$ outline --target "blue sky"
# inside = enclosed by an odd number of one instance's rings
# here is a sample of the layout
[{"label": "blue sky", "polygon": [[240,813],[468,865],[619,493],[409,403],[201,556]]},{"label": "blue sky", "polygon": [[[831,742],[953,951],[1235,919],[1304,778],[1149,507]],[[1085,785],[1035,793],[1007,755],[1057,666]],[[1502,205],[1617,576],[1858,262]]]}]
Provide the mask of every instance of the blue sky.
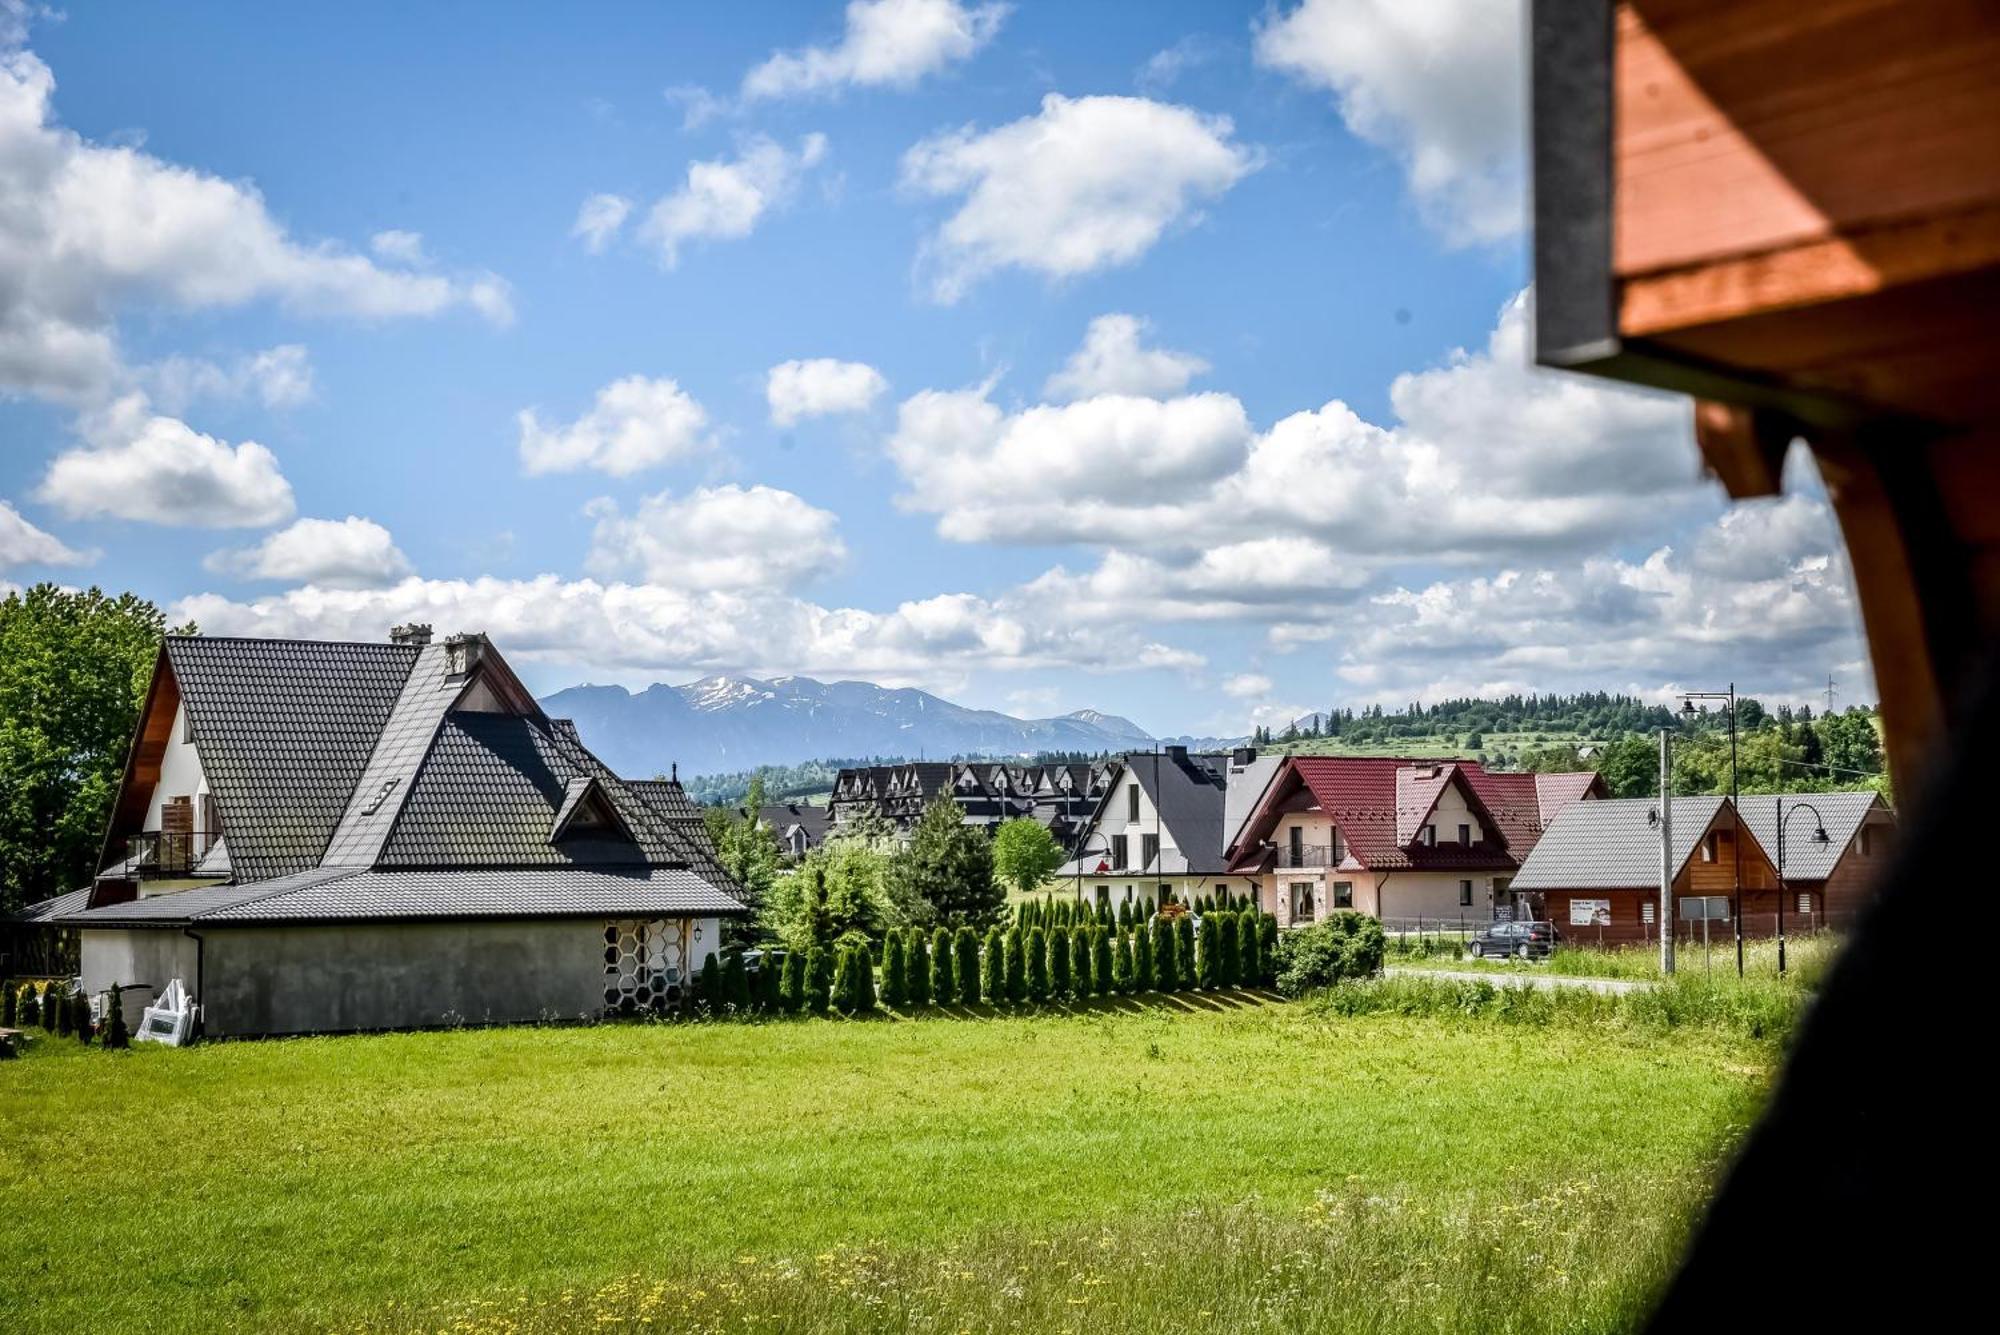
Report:
[{"label": "blue sky", "polygon": [[1700,477],[1683,406],[1527,370],[1517,4],[1316,0],[1278,5],[881,2],[730,7],[78,6],[59,14],[0,2],[0,584],[49,579],[133,589],[216,632],[376,636],[406,617],[491,633],[534,683],[683,681],[714,671],[871,677],[1026,713],[1109,708],[1158,730],[1232,730],[1311,708],[1506,689],[1624,688],[1654,694],[1726,680],[1803,700],[1830,670],[1868,697],[1846,574],[1817,484],[1732,512]]}]

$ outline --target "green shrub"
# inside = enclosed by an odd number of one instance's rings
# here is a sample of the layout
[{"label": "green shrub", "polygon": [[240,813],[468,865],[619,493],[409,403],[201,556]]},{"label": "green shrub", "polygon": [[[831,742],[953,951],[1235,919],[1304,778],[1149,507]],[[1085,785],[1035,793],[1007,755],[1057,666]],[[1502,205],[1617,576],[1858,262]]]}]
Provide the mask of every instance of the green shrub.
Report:
[{"label": "green shrub", "polygon": [[885,1004],[893,1009],[903,1009],[908,1003],[907,979],[902,934],[892,929],[885,937],[883,952],[883,982],[882,997]]},{"label": "green shrub", "polygon": [[73,1012],[68,994],[51,984],[44,997],[44,1014],[53,1013],[54,1022],[50,1030],[60,1037],[67,1038],[72,1034]]},{"label": "green shrub", "polygon": [[1047,1002],[1052,994],[1052,980],[1050,974],[1047,935],[1042,927],[1036,926],[1029,930],[1025,945],[1028,997],[1038,1003]]},{"label": "green shrub", "polygon": [[1129,933],[1121,931],[1108,938],[1110,992],[1119,995],[1129,994],[1133,989],[1133,972],[1134,964]]},{"label": "green shrub", "polygon": [[122,1003],[122,987],[114,983],[109,989],[107,1018],[104,1045],[106,1049],[119,1050],[129,1048],[130,1038]]},{"label": "green shrub", "polygon": [[720,1012],[723,1000],[723,986],[721,966],[717,953],[711,952],[706,958],[697,975],[696,988],[696,1000],[698,1005],[712,1015]]},{"label": "green shrub", "polygon": [[1151,968],[1148,975],[1147,990],[1172,991],[1178,987],[1178,968],[1176,960],[1176,937],[1172,919],[1162,916],[1151,918],[1148,933]]},{"label": "green shrub", "polygon": [[749,978],[742,951],[730,950],[723,965],[722,992],[724,1003],[738,1014],[748,1013],[751,1000]]},{"label": "green shrub", "polygon": [[997,1004],[1007,999],[1007,966],[1005,940],[1006,934],[996,926],[989,929],[984,938],[984,951],[981,964],[981,986],[986,999],[990,1004]]},{"label": "green shrub", "polygon": [[815,943],[807,948],[805,960],[805,987],[803,995],[806,1008],[813,1014],[826,1015],[831,1003],[834,977],[834,962],[825,947]]},{"label": "green shrub", "polygon": [[1288,996],[1294,996],[1341,981],[1372,976],[1380,972],[1387,943],[1379,921],[1354,911],[1338,911],[1319,923],[1289,931],[1280,941],[1277,950],[1277,988]]},{"label": "green shrub", "polygon": [[1220,924],[1224,915],[1214,911],[1202,915],[1197,941],[1197,971],[1196,986],[1204,990],[1211,990],[1221,986],[1219,938],[1221,933]]},{"label": "green shrub", "polygon": [[1198,986],[1198,963],[1193,914],[1182,914],[1174,919],[1175,959],[1176,965],[1175,990],[1189,990]]},{"label": "green shrub", "polygon": [[1023,931],[1017,928],[1006,933],[1004,946],[1005,952],[1005,998],[1009,1003],[1018,1005],[1026,1001],[1028,997],[1026,950]]},{"label": "green shrub", "polygon": [[1257,930],[1259,973],[1258,980],[1261,986],[1270,987],[1275,984],[1278,965],[1277,961],[1278,925],[1274,913],[1259,914]]},{"label": "green shrub", "polygon": [[1100,926],[1092,932],[1092,972],[1094,991],[1099,995],[1107,995],[1123,990],[1117,979],[1117,964],[1113,946],[1111,929]]},{"label": "green shrub", "polygon": [[833,1009],[843,1014],[851,1014],[857,1007],[857,997],[855,951],[850,945],[837,948],[835,968],[830,991],[830,1003]]},{"label": "green shrub", "polygon": [[911,1005],[917,1007],[928,1005],[932,999],[930,956],[926,944],[926,936],[921,930],[912,928],[906,934],[906,984]]},{"label": "green shrub", "polygon": [[931,993],[937,1004],[948,1005],[956,998],[957,992],[953,963],[952,936],[948,929],[941,926],[934,930],[930,943],[931,963]]},{"label": "green shrub", "polygon": [[806,951],[788,950],[784,956],[780,975],[778,1001],[780,1011],[789,1014],[798,1013],[805,1005],[807,994]]},{"label": "green shrub", "polygon": [[1079,998],[1090,996],[1095,992],[1093,940],[1093,926],[1081,925],[1071,929],[1070,938],[1072,991]]},{"label": "green shrub", "polygon": [[88,1045],[92,1037],[92,1023],[88,999],[79,988],[71,995],[70,1002],[72,1009],[72,1031],[83,1045]]},{"label": "green shrub", "polygon": [[1048,951],[1048,969],[1051,995],[1058,999],[1068,997],[1072,990],[1072,955],[1069,932],[1066,927],[1058,927],[1050,933]]},{"label": "green shrub", "polygon": [[878,1001],[874,961],[870,946],[866,942],[855,945],[852,949],[852,1013],[870,1014],[877,1009]]},{"label": "green shrub", "polygon": [[60,996],[55,983],[51,982],[44,986],[39,1002],[41,1023],[46,1033],[53,1034],[57,1027],[60,1008]]},{"label": "green shrub", "polygon": [[1226,988],[1236,986],[1239,981],[1240,947],[1238,938],[1241,915],[1233,910],[1218,913],[1218,932],[1216,944],[1218,958],[1217,965],[1218,985]]},{"label": "green shrub", "polygon": [[766,1015],[778,1013],[782,1009],[780,1001],[780,987],[782,975],[783,956],[774,949],[766,949],[760,962],[760,966],[754,980],[753,995],[753,1008],[757,1013]]},{"label": "green shrub", "polygon": [[980,936],[972,926],[960,926],[955,936],[955,977],[959,1000],[966,1005],[977,1005],[981,998],[981,977]]},{"label": "green shrub", "polygon": [[1238,950],[1237,985],[1244,987],[1254,987],[1259,985],[1262,971],[1259,942],[1259,915],[1253,910],[1246,910],[1239,915],[1237,931],[1238,939]]},{"label": "green shrub", "polygon": [[1116,924],[1120,929],[1129,930],[1132,924],[1132,901],[1128,898],[1119,902],[1116,915]]}]

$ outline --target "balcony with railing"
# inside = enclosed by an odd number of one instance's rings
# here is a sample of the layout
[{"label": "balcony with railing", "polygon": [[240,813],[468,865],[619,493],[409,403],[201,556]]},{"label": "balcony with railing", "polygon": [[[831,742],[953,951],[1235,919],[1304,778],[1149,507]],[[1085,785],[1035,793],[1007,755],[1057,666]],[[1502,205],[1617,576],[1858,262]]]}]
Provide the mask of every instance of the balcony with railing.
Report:
[{"label": "balcony with railing", "polygon": [[146,831],[126,839],[124,860],[117,869],[117,874],[134,879],[173,879],[228,875],[227,867],[214,865],[223,860],[217,847],[221,838],[219,831]]},{"label": "balcony with railing", "polygon": [[1337,866],[1343,860],[1345,850],[1337,846],[1325,844],[1302,844],[1296,846],[1287,844],[1277,846],[1277,866],[1282,869],[1298,869],[1327,868]]}]

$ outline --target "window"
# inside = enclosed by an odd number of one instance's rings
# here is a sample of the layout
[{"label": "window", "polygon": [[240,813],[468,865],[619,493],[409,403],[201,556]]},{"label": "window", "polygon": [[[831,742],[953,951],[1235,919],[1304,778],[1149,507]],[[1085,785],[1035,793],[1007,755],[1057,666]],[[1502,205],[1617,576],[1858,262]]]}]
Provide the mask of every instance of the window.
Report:
[{"label": "window", "polygon": [[1304,832],[1302,827],[1295,825],[1289,828],[1289,843],[1290,865],[1295,867],[1303,865],[1303,838]]},{"label": "window", "polygon": [[1290,918],[1293,923],[1312,921],[1315,917],[1314,886],[1312,882],[1296,882],[1289,885],[1290,899]]},{"label": "window", "polygon": [[1142,868],[1153,865],[1159,856],[1159,836],[1152,834],[1142,834],[1140,843],[1141,849],[1141,855],[1140,864]]},{"label": "window", "polygon": [[1797,913],[1801,916],[1809,917],[1813,915],[1814,911],[1813,901],[1810,892],[1801,892],[1798,896]]},{"label": "window", "polygon": [[1353,905],[1353,886],[1351,882],[1343,881],[1336,881],[1333,886],[1334,907],[1342,909],[1351,909]]},{"label": "window", "polygon": [[1121,834],[1111,837],[1111,860],[1114,867],[1122,869],[1130,866],[1128,857],[1129,847],[1127,836]]},{"label": "window", "polygon": [[1472,835],[1472,827],[1468,824],[1459,824],[1458,829],[1458,842],[1462,845],[1469,845],[1473,842]]},{"label": "window", "polygon": [[1344,853],[1342,839],[1338,827],[1333,827],[1330,832],[1330,845],[1332,861],[1337,864],[1344,859]]},{"label": "window", "polygon": [[1138,784],[1134,783],[1128,786],[1127,811],[1128,821],[1135,822],[1140,819],[1140,792]]},{"label": "window", "polygon": [[1436,847],[1436,825],[1428,825],[1423,828],[1423,842],[1426,847]]},{"label": "window", "polygon": [[1858,851],[1862,857],[1872,856],[1872,829],[1864,824],[1859,832]]},{"label": "window", "polygon": [[1461,907],[1470,907],[1473,902],[1473,882],[1469,879],[1461,879],[1459,883],[1459,903]]},{"label": "window", "polygon": [[[1094,886],[1094,894],[1097,899],[1101,901],[1107,900],[1110,892],[1110,886],[1101,884]],[[1128,888],[1125,897],[1130,898],[1130,889]]]},{"label": "window", "polygon": [[1706,837],[1702,845],[1702,861],[1710,863],[1714,863],[1717,859],[1718,832],[1712,831]]},{"label": "window", "polygon": [[1641,900],[1641,918],[1643,923],[1649,925],[1655,923],[1657,906],[1652,899]]}]

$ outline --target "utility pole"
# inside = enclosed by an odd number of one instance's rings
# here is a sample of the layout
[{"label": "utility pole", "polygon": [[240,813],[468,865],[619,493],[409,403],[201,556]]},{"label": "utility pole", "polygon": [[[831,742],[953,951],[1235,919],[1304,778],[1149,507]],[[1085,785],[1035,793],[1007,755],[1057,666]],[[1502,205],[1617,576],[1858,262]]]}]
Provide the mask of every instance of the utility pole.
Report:
[{"label": "utility pole", "polygon": [[1675,910],[1672,885],[1674,875],[1671,828],[1671,781],[1670,730],[1662,728],[1659,735],[1660,757],[1660,876],[1659,903],[1661,966],[1663,975],[1672,975],[1674,971],[1674,948]]},{"label": "utility pole", "polygon": [[1833,675],[1829,673],[1825,692],[1826,702],[1825,714],[1831,715],[1834,711],[1835,683]]}]

